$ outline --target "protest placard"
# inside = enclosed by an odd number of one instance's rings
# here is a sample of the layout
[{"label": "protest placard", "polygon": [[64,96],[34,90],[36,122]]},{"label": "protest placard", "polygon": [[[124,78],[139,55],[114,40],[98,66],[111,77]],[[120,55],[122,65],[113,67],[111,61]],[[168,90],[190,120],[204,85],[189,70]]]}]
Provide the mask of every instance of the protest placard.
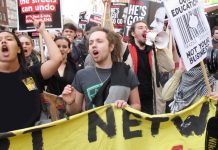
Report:
[{"label": "protest placard", "polygon": [[208,48],[212,45],[211,40],[211,34],[209,25],[205,15],[203,11],[203,3],[199,0],[188,0],[190,1],[182,0],[165,0],[164,3],[168,16],[171,27],[179,49],[179,51],[183,60],[186,70],[189,70],[200,62],[207,56],[207,52]]},{"label": "protest placard", "polygon": [[81,12],[80,12],[79,16],[79,20],[78,27],[83,29],[84,31],[86,27],[87,22],[88,24],[87,12],[85,11]]},{"label": "protest placard", "polygon": [[32,18],[39,19],[43,20],[45,22],[46,28],[58,29],[62,28],[61,10],[60,1],[61,0],[17,0],[17,7],[18,25],[18,30],[21,31],[34,31],[35,29],[34,25],[33,27],[33,22]]},{"label": "protest placard", "polygon": [[127,12],[128,8],[128,3],[114,2],[112,2],[111,5],[111,16],[115,32],[123,33],[123,29],[125,24],[124,19],[125,16]]},{"label": "protest placard", "polygon": [[89,22],[97,23],[95,24],[101,25],[101,20],[102,16],[99,14],[91,14],[89,20]]},{"label": "protest placard", "polygon": [[[129,30],[132,24],[137,21],[142,20],[146,21],[149,28],[150,26],[150,24],[154,21],[156,12],[158,8],[163,7],[163,3],[159,1],[145,0],[130,0],[128,7],[127,15],[126,13],[125,15],[125,10],[123,16],[125,21],[124,36],[124,40],[127,41],[128,35]],[[164,19],[165,15],[165,13],[162,17],[162,21]]]}]

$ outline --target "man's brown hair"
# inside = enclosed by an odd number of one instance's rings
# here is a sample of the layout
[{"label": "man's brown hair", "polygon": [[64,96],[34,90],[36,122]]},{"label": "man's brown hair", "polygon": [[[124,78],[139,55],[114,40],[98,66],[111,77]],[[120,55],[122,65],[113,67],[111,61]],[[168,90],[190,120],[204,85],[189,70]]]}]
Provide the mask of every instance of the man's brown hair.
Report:
[{"label": "man's brown hair", "polygon": [[109,42],[109,46],[111,46],[113,43],[114,47],[114,48],[111,54],[112,60],[112,62],[121,62],[122,58],[121,60],[121,55],[122,45],[121,38],[119,34],[114,32],[101,27],[93,27],[91,30],[89,35],[90,35],[95,32],[97,31],[101,31],[105,33],[106,35],[106,37]]}]

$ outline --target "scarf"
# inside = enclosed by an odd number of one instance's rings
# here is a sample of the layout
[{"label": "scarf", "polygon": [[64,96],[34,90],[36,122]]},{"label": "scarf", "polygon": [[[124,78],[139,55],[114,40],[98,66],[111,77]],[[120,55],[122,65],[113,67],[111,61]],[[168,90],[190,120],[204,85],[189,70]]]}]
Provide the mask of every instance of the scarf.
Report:
[{"label": "scarf", "polygon": [[36,52],[32,52],[30,55],[30,57],[29,55],[26,59],[27,66],[30,66],[35,65],[40,63],[38,57],[36,56],[38,55],[34,53]]},{"label": "scarf", "polygon": [[[180,83],[175,92],[174,96],[174,100],[169,104],[172,113],[174,113],[186,108],[187,107],[191,105],[196,99],[197,97],[201,97],[208,94],[208,92],[206,84],[204,80],[203,74],[200,66],[197,66],[183,73],[182,76]],[[209,82],[212,88],[212,91],[215,91],[216,87],[216,83],[215,78],[211,75],[209,75]],[[208,70],[206,69],[207,70],[207,74],[208,74]]]}]

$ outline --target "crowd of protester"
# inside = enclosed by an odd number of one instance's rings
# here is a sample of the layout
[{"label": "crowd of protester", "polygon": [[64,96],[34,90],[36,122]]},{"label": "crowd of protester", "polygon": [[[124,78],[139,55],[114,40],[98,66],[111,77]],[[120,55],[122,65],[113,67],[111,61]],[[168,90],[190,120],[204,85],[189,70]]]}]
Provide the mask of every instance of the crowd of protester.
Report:
[{"label": "crowd of protester", "polygon": [[[204,95],[209,95],[216,99],[218,98],[216,91],[216,80],[213,75],[208,72],[209,82],[212,88],[212,92],[210,94],[207,88],[202,74],[200,65],[195,66],[191,70],[186,71],[183,64],[182,58],[180,58],[179,67],[176,67],[175,57],[178,50],[173,50],[168,47],[162,48],[146,45],[147,37],[144,35],[151,30],[145,21],[137,21],[132,24],[128,34],[129,39],[128,43],[123,42],[121,35],[110,30],[94,25],[88,25],[85,30],[78,28],[72,23],[64,24],[62,32],[57,34],[52,37],[50,33],[46,31],[44,22],[40,20],[33,20],[37,31],[41,34],[44,39],[47,52],[47,58],[44,63],[41,59],[42,53],[37,52],[34,47],[33,39],[26,33],[20,33],[14,30],[12,32],[6,31],[0,31],[0,79],[1,83],[8,83],[0,86],[3,100],[0,111],[2,122],[0,126],[0,132],[4,132],[32,126],[46,122],[51,122],[51,113],[49,110],[50,104],[43,95],[43,91],[53,94],[63,102],[62,106],[58,108],[58,117],[59,119],[110,103],[115,103],[115,107],[122,109],[127,106],[129,106],[139,111],[150,114],[174,113],[182,110],[188,107],[197,101]],[[214,27],[212,34],[213,47],[217,49],[218,37],[218,28]],[[4,113],[10,109],[10,113]],[[175,48],[175,43],[172,42],[173,46]]]}]

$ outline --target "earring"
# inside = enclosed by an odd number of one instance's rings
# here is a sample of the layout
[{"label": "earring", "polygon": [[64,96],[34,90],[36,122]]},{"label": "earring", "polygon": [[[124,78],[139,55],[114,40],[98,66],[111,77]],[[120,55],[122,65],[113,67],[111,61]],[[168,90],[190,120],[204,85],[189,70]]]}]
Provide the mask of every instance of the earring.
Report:
[{"label": "earring", "polygon": [[16,53],[20,54],[21,52],[21,50],[20,50]]}]

